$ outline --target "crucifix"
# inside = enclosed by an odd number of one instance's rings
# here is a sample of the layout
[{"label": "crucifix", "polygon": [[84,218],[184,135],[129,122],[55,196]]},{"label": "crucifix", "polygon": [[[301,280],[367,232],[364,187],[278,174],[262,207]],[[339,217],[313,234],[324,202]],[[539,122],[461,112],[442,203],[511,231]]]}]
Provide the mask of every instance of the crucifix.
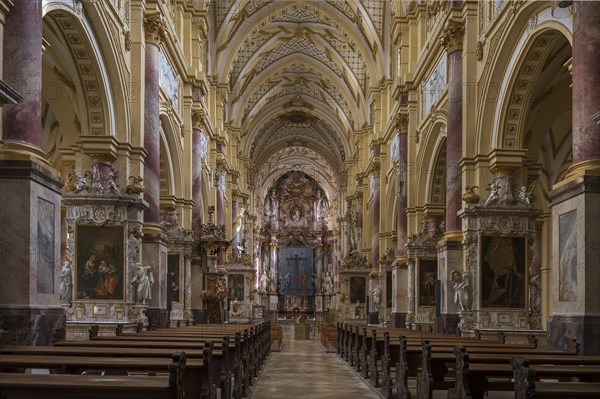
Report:
[{"label": "crucifix", "polygon": [[[293,257],[289,257],[287,258],[288,262],[293,262],[294,266],[294,269],[299,277],[299,281],[300,283],[299,268],[299,261],[305,260],[305,258],[300,257],[300,255],[296,252]],[[291,280],[291,276],[286,275],[284,279],[285,288],[287,289],[291,289],[292,287]],[[298,285],[297,283],[296,285],[297,288],[303,288]]]}]

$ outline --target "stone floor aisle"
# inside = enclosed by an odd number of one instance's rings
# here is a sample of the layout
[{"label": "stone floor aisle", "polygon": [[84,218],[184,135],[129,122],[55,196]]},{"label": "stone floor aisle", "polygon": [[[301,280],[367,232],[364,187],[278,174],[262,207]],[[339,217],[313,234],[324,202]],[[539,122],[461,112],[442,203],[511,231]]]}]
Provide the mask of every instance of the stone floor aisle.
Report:
[{"label": "stone floor aisle", "polygon": [[281,352],[273,352],[260,376],[250,397],[252,399],[344,399],[348,398],[375,399],[380,397],[341,361],[335,353],[325,353],[318,340],[291,340],[286,341]]}]

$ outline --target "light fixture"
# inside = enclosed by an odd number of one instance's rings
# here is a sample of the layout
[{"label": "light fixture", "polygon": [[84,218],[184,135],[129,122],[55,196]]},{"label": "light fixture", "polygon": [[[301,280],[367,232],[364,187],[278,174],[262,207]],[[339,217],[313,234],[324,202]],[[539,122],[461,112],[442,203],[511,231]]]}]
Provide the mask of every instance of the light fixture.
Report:
[{"label": "light fixture", "polygon": [[559,1],[552,1],[552,7],[551,14],[554,18],[558,19],[567,18],[572,15],[572,6],[574,2],[571,0],[561,0]]}]

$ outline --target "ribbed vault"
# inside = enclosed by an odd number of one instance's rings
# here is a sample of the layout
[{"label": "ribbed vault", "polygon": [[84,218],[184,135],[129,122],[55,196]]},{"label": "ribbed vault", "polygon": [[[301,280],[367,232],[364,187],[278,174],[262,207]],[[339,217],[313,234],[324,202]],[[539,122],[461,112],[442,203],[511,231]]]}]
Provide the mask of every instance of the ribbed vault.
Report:
[{"label": "ribbed vault", "polygon": [[211,50],[213,62],[209,68],[222,87],[226,88],[225,119],[229,126],[240,130],[242,139],[241,150],[244,158],[249,160],[249,178],[262,193],[272,183],[274,178],[294,168],[303,171],[317,180],[328,179],[324,183],[328,196],[338,192],[344,175],[346,161],[354,157],[352,145],[354,132],[371,123],[368,99],[371,92],[387,74],[386,53],[388,45],[383,37],[389,22],[389,3],[377,0],[326,0],[322,1],[256,0],[219,0],[212,3],[212,21],[214,25]]}]

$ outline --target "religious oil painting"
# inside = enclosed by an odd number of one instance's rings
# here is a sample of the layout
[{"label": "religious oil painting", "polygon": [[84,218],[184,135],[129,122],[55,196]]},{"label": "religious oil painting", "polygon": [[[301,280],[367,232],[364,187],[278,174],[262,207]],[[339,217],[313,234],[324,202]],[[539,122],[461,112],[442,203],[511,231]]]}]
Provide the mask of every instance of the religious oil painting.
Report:
[{"label": "religious oil painting", "polygon": [[291,247],[284,247],[282,251],[281,270],[279,277],[279,291],[281,295],[300,296],[312,296],[314,291],[313,282],[313,266],[312,262],[313,254],[312,249],[307,247]]},{"label": "religious oil painting", "polygon": [[386,274],[385,282],[386,290],[386,308],[392,308],[392,304],[393,274],[391,271],[387,271]]},{"label": "religious oil painting", "polygon": [[365,303],[366,291],[366,285],[364,277],[352,276],[350,279],[350,297],[351,303],[355,304],[359,302],[360,303]]},{"label": "religious oil painting", "polygon": [[559,215],[559,301],[564,302],[573,302],[577,300],[577,228],[576,224],[577,214],[577,209],[572,211]]},{"label": "religious oil painting", "polygon": [[182,291],[181,287],[181,259],[179,254],[168,254],[167,259],[168,278],[167,279],[169,287],[167,292],[168,296],[168,300],[176,302],[181,302],[181,295]]},{"label": "religious oil painting", "polygon": [[419,262],[418,285],[418,306],[425,307],[431,307],[435,306],[436,297],[435,294],[435,286],[437,278],[437,260],[427,260],[421,259]]},{"label": "religious oil painting", "polygon": [[228,274],[228,298],[231,300],[244,300],[244,278],[243,274]]},{"label": "religious oil painting", "polygon": [[124,236],[124,226],[103,226],[77,225],[76,230],[76,298],[82,300],[91,299],[114,300],[124,300],[124,261],[125,257]]},{"label": "religious oil painting", "polygon": [[482,248],[481,252],[482,256],[481,284],[482,306],[492,308],[524,308],[526,304],[526,249],[525,237],[517,237],[483,236],[481,242]]}]

